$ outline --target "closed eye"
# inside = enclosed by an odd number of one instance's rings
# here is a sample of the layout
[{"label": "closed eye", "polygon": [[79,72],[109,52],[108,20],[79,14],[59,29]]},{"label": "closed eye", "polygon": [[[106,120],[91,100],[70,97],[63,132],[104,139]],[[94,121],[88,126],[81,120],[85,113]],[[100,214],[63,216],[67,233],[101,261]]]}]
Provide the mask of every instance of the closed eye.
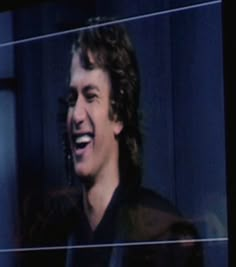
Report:
[{"label": "closed eye", "polygon": [[87,101],[89,102],[93,102],[97,97],[97,95],[93,93],[87,93],[85,96]]},{"label": "closed eye", "polygon": [[98,91],[97,87],[90,85],[85,87],[84,86],[83,94],[84,92],[84,96],[87,101],[88,102],[90,103],[94,101],[98,96]]}]

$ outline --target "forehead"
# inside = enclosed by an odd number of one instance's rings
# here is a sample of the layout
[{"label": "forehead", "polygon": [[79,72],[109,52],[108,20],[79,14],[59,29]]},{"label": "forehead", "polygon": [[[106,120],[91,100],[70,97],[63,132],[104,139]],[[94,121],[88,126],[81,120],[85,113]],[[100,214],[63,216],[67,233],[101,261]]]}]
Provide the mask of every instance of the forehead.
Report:
[{"label": "forehead", "polygon": [[89,85],[94,85],[106,87],[110,87],[110,80],[108,72],[101,68],[96,65],[94,55],[90,52],[88,52],[88,57],[89,61],[91,64],[92,68],[90,69],[85,68],[80,55],[79,53],[74,53],[72,57],[70,73],[70,86],[76,87],[77,88]]}]

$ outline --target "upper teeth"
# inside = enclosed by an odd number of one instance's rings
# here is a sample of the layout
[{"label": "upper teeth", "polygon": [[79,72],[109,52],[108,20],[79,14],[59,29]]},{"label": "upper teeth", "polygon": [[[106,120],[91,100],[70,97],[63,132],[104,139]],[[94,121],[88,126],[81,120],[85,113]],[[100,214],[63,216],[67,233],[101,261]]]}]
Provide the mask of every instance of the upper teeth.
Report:
[{"label": "upper teeth", "polygon": [[92,139],[92,137],[88,135],[82,135],[84,136],[77,137],[75,141],[75,142],[79,144],[79,143],[90,142]]}]

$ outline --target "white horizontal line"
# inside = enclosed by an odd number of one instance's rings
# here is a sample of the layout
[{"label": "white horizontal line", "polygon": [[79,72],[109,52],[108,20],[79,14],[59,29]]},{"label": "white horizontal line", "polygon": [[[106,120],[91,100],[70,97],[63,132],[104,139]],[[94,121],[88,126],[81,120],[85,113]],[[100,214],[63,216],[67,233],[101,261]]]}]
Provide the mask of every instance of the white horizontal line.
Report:
[{"label": "white horizontal line", "polygon": [[22,252],[35,251],[56,250],[75,249],[75,248],[79,249],[90,248],[94,248],[115,247],[119,247],[136,246],[153,245],[170,244],[187,243],[191,243],[196,242],[194,243],[211,242],[223,242],[228,241],[228,237],[223,237],[221,238],[213,238],[193,239],[172,240],[155,241],[139,242],[125,242],[119,243],[99,244],[84,245],[64,246],[59,246],[39,247],[20,248],[4,249],[0,249],[0,253],[13,252]]},{"label": "white horizontal line", "polygon": [[144,15],[139,15],[127,18],[119,19],[112,21],[102,23],[95,25],[78,28],[59,32],[47,34],[29,38],[8,42],[7,42],[0,44],[0,48],[1,48],[12,45],[20,44],[32,41],[35,41],[48,38],[56,37],[67,34],[85,30],[98,27],[110,25],[114,24],[127,22],[140,19],[149,18],[155,16],[168,14],[183,11],[211,5],[219,4],[223,1],[221,0],[217,0],[215,1],[211,1],[199,4],[192,5],[188,6],[161,11],[149,13]]}]

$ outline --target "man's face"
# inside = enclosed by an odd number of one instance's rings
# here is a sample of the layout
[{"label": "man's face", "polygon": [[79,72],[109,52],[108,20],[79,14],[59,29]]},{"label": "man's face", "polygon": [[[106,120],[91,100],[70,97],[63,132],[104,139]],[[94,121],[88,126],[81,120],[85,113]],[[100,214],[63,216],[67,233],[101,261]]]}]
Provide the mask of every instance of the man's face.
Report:
[{"label": "man's face", "polygon": [[[94,177],[101,175],[106,175],[106,171],[108,171],[115,166],[113,165],[118,163],[118,142],[116,137],[121,131],[123,127],[121,122],[109,119],[110,96],[111,84],[109,76],[103,69],[96,67],[91,70],[84,69],[81,64],[80,57],[75,53],[72,59],[71,70],[69,104],[70,104],[67,117],[67,127],[74,165],[75,173],[81,177]],[[90,52],[88,55],[91,63],[95,63],[93,56]]]}]

